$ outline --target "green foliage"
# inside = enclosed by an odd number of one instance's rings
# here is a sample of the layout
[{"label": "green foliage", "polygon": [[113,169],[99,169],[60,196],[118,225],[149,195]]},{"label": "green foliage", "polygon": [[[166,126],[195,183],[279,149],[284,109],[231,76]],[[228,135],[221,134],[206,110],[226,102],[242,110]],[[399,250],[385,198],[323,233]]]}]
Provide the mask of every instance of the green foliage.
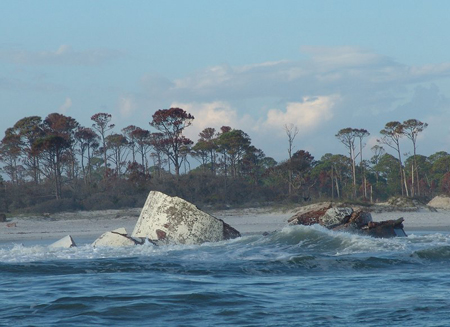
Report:
[{"label": "green foliage", "polygon": [[[374,155],[370,160],[364,160],[362,153],[364,148],[363,139],[370,135],[365,129],[345,128],[340,130],[336,136],[349,151],[347,155],[327,153],[317,161],[309,151],[299,150],[293,153],[293,143],[289,149],[289,158],[278,163],[252,144],[250,136],[243,131],[226,125],[217,129],[209,127],[200,132],[198,140],[195,144],[183,134],[195,118],[179,107],[155,111],[150,124],[156,132],[131,125],[115,134],[109,113],[99,113],[92,116],[93,128],[81,127],[74,118],[55,113],[48,115],[44,120],[37,116],[25,117],[7,130],[0,144],[0,160],[6,181],[1,180],[0,205],[7,211],[25,210],[39,212],[113,209],[142,206],[150,189],[182,197],[198,205],[219,207],[240,206],[247,204],[282,203],[286,205],[308,201],[333,199],[359,201],[366,204],[371,199],[381,201],[409,190],[411,195],[430,197],[437,192],[450,193],[450,155],[443,151],[427,157],[414,153],[403,161],[400,150],[400,139],[405,136],[416,144],[418,134],[428,126],[414,119],[402,122],[389,122],[381,132],[382,138],[379,143],[387,145],[397,152],[398,158],[388,153],[379,145],[373,147]],[[287,127],[292,142],[298,130]],[[200,164],[191,166],[191,158],[195,158]]]}]

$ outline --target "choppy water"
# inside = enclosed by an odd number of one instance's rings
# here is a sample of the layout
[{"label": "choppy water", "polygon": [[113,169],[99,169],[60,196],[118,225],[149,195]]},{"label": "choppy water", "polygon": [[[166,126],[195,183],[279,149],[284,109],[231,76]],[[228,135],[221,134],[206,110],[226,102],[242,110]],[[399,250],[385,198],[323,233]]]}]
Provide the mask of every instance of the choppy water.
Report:
[{"label": "choppy water", "polygon": [[198,246],[179,246],[157,247],[148,245],[117,249],[107,248],[92,249],[88,244],[70,249],[50,249],[46,246],[1,245],[0,250],[0,326],[283,326],[450,326],[450,235],[446,233],[415,233],[406,238],[379,239],[326,230],[320,227],[292,226],[267,236],[253,235],[230,241]]}]

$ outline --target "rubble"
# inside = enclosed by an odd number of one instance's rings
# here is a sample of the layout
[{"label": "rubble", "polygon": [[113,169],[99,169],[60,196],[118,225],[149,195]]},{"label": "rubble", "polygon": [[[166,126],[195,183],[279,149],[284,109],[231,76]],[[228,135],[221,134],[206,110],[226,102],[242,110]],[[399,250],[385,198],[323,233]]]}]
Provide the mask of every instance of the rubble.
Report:
[{"label": "rubble", "polygon": [[292,225],[307,225],[318,224],[332,230],[346,231],[364,234],[374,237],[383,238],[402,236],[407,236],[403,229],[403,218],[378,222],[373,222],[372,219],[371,214],[360,209],[355,210],[350,207],[332,207],[331,205],[315,210],[299,213],[295,215],[288,220],[288,223]]},{"label": "rubble", "polygon": [[120,228],[115,230],[107,232],[101,235],[98,239],[93,242],[92,247],[103,247],[107,246],[110,247],[114,247],[133,246],[139,244],[143,244],[128,236],[125,228]]},{"label": "rubble", "polygon": [[[92,243],[92,247],[118,247],[140,245],[149,242],[156,245],[165,244],[200,244],[206,242],[215,242],[240,237],[240,233],[222,220],[214,217],[202,211],[192,204],[178,197],[171,197],[160,192],[151,191],[137,221],[131,236],[129,236],[125,228],[120,228],[110,231],[104,233]],[[69,235],[49,246],[53,248],[67,248],[76,246],[71,236]],[[6,227],[16,227],[16,223],[10,223]]]},{"label": "rubble", "polygon": [[76,245],[71,235],[68,235],[63,238],[49,245],[50,248],[67,248],[76,247]]}]

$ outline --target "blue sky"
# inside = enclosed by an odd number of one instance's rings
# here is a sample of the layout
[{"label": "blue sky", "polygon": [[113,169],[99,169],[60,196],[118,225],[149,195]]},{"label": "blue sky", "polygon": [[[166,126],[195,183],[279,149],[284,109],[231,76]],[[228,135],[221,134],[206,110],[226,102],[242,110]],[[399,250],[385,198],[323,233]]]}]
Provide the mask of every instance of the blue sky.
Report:
[{"label": "blue sky", "polygon": [[[37,115],[44,118],[55,111],[73,117],[86,127],[91,125],[90,117],[97,112],[112,113],[117,131],[131,124],[150,129],[151,115],[158,109],[180,106],[195,116],[194,124],[185,131],[195,141],[202,128],[226,125],[244,130],[266,154],[280,160],[287,157],[287,139],[283,129],[286,124],[296,124],[300,131],[295,141],[295,148],[309,150],[318,160],[324,153],[345,153],[345,149],[333,135],[344,127],[365,128],[371,133],[366,151],[375,144],[381,130],[388,121],[415,118],[428,123],[429,127],[421,136],[418,143],[418,153],[429,155],[441,150],[450,151],[450,35],[450,1],[255,1],[121,1],[117,0],[83,1],[15,1],[3,0],[0,24],[0,133],[23,117]],[[404,140],[404,152],[411,151],[408,141]]]}]

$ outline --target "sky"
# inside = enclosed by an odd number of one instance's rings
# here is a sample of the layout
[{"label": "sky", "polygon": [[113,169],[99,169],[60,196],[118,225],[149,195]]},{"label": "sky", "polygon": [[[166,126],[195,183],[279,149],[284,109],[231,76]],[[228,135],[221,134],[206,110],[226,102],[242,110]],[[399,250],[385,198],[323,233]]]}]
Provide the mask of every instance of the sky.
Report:
[{"label": "sky", "polygon": [[[194,121],[185,131],[185,135],[197,142],[199,132],[207,127],[229,126],[247,132],[254,145],[278,161],[286,159],[288,144],[285,126],[295,125],[300,130],[294,141],[294,151],[307,149],[317,160],[326,153],[347,154],[346,148],[335,136],[341,128],[365,128],[371,134],[366,140],[367,157],[380,136],[379,132],[387,122],[417,119],[430,125],[419,137],[417,153],[428,156],[439,151],[450,151],[450,1],[384,0],[371,1],[273,0],[207,0],[128,1],[124,0],[62,0],[48,1],[2,0],[2,17],[0,24],[0,134],[23,117],[38,115],[43,118],[55,112],[74,117],[82,126],[92,126],[91,116],[100,112],[112,113],[116,133],[129,124],[152,130],[149,123],[155,110],[179,107],[194,115]],[[410,142],[402,140],[402,152],[411,154]]]}]

